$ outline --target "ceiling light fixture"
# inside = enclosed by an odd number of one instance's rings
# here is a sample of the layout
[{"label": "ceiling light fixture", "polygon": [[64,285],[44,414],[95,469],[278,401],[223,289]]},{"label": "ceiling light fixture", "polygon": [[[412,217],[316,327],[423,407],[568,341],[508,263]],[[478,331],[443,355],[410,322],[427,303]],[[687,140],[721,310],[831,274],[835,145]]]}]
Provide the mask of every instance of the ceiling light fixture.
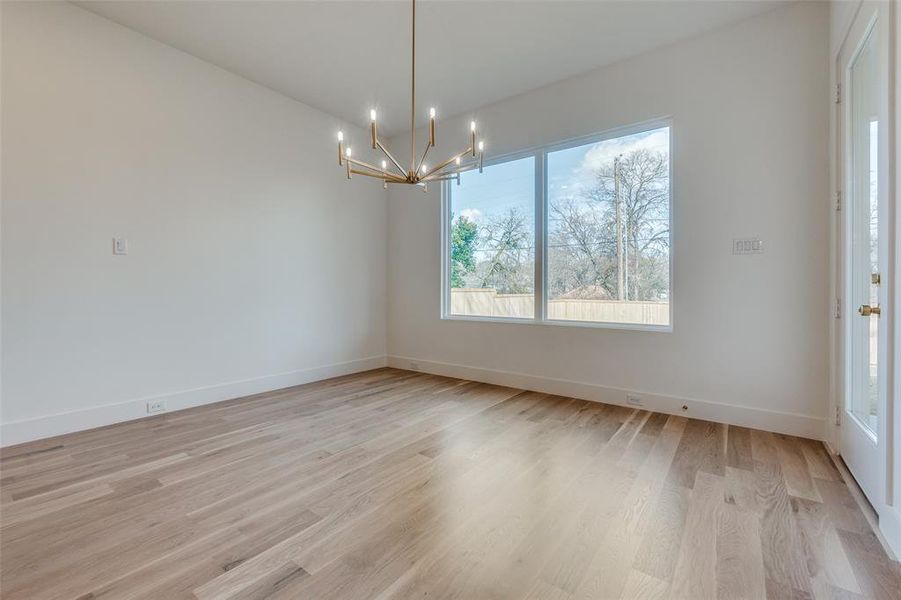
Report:
[{"label": "ceiling light fixture", "polygon": [[[422,156],[416,164],[415,116],[415,70],[416,0],[412,0],[411,108],[410,123],[410,167],[406,170],[381,142],[378,137],[377,124],[377,113],[375,109],[370,109],[370,140],[372,149],[379,150],[387,157],[388,161],[382,160],[380,168],[352,157],[351,147],[344,147],[344,136],[342,131],[337,132],[338,148],[338,164],[345,167],[348,180],[355,174],[380,179],[386,188],[389,183],[421,185],[426,188],[428,182],[444,181],[455,179],[459,185],[460,173],[477,167],[482,172],[484,157],[484,141],[476,142],[476,121],[470,123],[470,139],[468,148],[431,168],[427,168],[425,161],[430,149],[436,145],[436,108],[429,108],[429,121],[428,138]],[[388,168],[389,160],[393,168]]]}]

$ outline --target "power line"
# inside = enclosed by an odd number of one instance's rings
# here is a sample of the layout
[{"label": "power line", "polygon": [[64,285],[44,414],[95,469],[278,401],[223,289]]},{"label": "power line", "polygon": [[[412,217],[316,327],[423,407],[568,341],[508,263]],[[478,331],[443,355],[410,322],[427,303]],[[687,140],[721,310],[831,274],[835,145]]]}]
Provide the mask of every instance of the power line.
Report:
[{"label": "power line", "polygon": [[[585,244],[574,243],[564,244],[548,244],[547,248],[551,249],[560,248],[582,248],[585,246],[607,246],[615,244],[615,240],[607,240],[598,242],[592,242]],[[493,252],[504,249],[515,250],[534,250],[536,246],[531,245],[527,246],[516,246],[512,247],[496,246],[480,246],[471,248],[475,252]],[[633,241],[640,242],[646,242],[657,241],[665,244],[666,240],[659,240],[655,238],[639,238]]]}]

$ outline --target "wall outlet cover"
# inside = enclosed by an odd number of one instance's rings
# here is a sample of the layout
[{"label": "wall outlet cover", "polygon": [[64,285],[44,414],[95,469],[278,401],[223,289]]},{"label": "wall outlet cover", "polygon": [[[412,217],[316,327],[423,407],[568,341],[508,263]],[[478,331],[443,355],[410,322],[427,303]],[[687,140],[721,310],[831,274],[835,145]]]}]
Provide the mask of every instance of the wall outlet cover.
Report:
[{"label": "wall outlet cover", "polygon": [[119,237],[113,237],[113,255],[128,255],[128,239]]},{"label": "wall outlet cover", "polygon": [[147,413],[152,414],[166,411],[166,400],[155,400],[153,401],[147,401]]},{"label": "wall outlet cover", "polygon": [[734,255],[755,254],[759,254],[763,253],[763,243],[757,236],[752,238],[741,238],[733,239],[733,248],[732,252]]}]

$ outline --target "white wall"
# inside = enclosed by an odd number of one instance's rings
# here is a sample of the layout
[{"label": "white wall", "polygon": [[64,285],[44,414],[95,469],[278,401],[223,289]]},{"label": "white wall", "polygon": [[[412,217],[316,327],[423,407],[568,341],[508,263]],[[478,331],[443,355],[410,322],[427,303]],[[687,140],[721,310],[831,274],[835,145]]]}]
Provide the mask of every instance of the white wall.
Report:
[{"label": "white wall", "polygon": [[[624,389],[646,392],[651,407],[676,413],[688,398],[689,414],[822,438],[827,400],[829,286],[828,81],[829,16],[827,3],[797,3],[727,28],[504,101],[439,125],[445,153],[455,136],[463,144],[468,121],[474,116],[483,127],[489,149],[496,155],[665,116],[673,117],[674,171],[674,332],[656,333],[541,325],[444,321],[439,318],[439,193],[393,188],[389,200],[389,362],[402,367],[418,362],[421,369],[624,403]],[[731,239],[759,234],[765,243],[764,255],[732,256]]]},{"label": "white wall", "polygon": [[[144,398],[163,396],[173,409],[381,365],[385,355],[386,195],[370,182],[345,180],[330,151],[338,120],[69,4],[2,2],[2,431],[4,444],[145,415]],[[129,238],[129,256],[112,256],[111,239],[115,234]]]}]

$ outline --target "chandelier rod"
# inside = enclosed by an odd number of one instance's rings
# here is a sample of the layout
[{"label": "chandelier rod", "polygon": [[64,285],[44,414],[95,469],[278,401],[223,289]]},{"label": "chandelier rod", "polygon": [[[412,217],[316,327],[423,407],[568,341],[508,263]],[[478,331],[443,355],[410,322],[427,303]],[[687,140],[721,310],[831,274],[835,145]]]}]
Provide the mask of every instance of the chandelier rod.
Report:
[{"label": "chandelier rod", "polygon": [[415,174],[416,165],[415,164],[416,157],[415,146],[415,62],[416,40],[416,0],[411,0],[412,6],[412,17],[411,22],[412,26],[411,45],[412,50],[411,55],[411,135],[411,172]]}]

